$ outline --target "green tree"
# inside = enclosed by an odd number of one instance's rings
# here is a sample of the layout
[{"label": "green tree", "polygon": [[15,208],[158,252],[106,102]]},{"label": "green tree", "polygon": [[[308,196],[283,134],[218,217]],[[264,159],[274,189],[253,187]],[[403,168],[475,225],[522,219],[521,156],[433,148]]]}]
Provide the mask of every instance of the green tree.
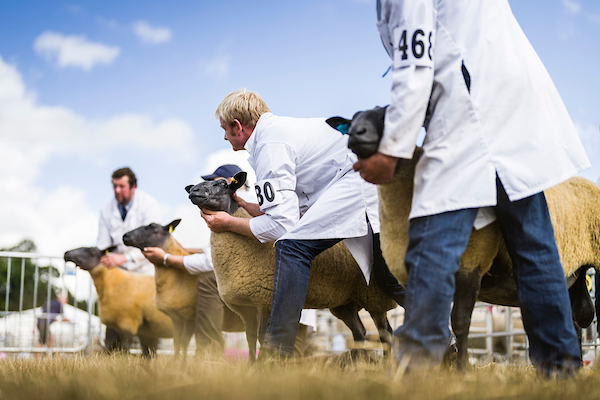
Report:
[{"label": "green tree", "polygon": [[[12,258],[10,259],[2,257],[0,260],[0,311],[7,311],[7,291],[8,293],[8,311],[19,311],[20,300],[21,280],[23,281],[23,286],[22,309],[28,309],[40,306],[48,299],[48,284],[50,277],[55,278],[59,277],[59,271],[51,265],[36,265],[32,259],[28,258]],[[36,251],[36,247],[33,241],[26,239],[14,247],[1,249],[0,251],[4,251],[28,253],[32,253]],[[50,298],[52,299],[57,293],[58,287],[53,284],[50,288]],[[37,266],[38,279],[36,284],[35,277]],[[22,271],[24,272],[22,280]],[[11,282],[7,285],[7,281]]]}]

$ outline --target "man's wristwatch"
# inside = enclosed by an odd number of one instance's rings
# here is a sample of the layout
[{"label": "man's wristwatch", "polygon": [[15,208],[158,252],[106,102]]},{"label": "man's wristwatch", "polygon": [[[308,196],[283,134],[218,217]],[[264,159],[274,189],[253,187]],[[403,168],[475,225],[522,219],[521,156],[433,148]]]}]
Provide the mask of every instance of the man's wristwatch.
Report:
[{"label": "man's wristwatch", "polygon": [[168,267],[167,262],[167,260],[170,255],[170,253],[165,253],[164,257],[163,258],[163,265],[166,267]]}]

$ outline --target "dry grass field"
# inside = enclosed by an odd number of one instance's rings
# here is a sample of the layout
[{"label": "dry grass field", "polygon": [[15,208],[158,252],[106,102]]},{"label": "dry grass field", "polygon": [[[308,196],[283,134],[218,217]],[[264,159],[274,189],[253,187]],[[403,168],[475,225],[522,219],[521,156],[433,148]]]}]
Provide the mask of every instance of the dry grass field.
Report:
[{"label": "dry grass field", "polygon": [[471,369],[465,372],[440,370],[396,376],[389,362],[359,362],[341,365],[328,359],[306,360],[298,363],[274,364],[250,367],[244,362],[215,362],[199,361],[192,358],[182,362],[166,356],[147,361],[136,356],[93,356],[88,358],[74,357],[63,357],[31,359],[5,359],[0,361],[0,399],[70,400],[75,399],[262,399],[312,400],[317,399],[454,399],[458,400],[493,399],[600,399],[600,369],[584,369],[573,379],[557,381],[539,377],[532,367],[522,367],[494,365]]}]

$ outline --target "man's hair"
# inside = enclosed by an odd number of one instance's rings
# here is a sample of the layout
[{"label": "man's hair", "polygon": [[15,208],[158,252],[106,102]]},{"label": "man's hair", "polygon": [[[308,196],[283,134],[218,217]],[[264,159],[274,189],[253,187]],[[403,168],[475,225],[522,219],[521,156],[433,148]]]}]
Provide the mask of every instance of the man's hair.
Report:
[{"label": "man's hair", "polygon": [[123,176],[127,176],[129,181],[130,188],[131,188],[137,185],[137,180],[135,175],[132,170],[128,167],[118,169],[112,173],[112,180],[119,179],[123,177]]},{"label": "man's hair", "polygon": [[217,118],[221,117],[228,125],[232,126],[236,118],[243,126],[255,126],[261,115],[270,111],[263,99],[257,93],[248,91],[244,88],[239,90],[232,92],[225,97],[218,107],[215,113]]}]

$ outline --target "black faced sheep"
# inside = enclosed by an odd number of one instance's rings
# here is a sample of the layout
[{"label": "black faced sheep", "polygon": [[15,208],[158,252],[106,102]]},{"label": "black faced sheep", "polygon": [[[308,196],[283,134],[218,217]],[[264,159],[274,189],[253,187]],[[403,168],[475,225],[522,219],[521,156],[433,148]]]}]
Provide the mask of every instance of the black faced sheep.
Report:
[{"label": "black faced sheep", "polygon": [[[174,343],[176,356],[182,355],[186,357],[189,344],[195,328],[196,306],[197,276],[193,275],[182,269],[177,269],[155,264],[155,284],[156,290],[155,303],[157,308],[169,316],[172,320],[174,328]],[[190,254],[175,241],[164,242],[161,235],[165,232],[169,233],[179,224],[180,220],[176,220],[165,226],[154,223],[133,230],[124,234],[123,239],[125,245],[139,248],[150,247],[160,247],[170,254],[186,256]]]},{"label": "black faced sheep", "polygon": [[[591,323],[594,313],[593,305],[585,286],[585,273],[589,267],[600,268],[600,188],[584,178],[576,177],[545,191],[547,201],[555,232],[556,240],[570,293],[574,321],[578,327],[586,327]],[[457,338],[459,353],[459,366],[465,366],[468,360],[466,349],[471,316],[474,304],[477,299],[495,304],[514,306],[519,306],[515,284],[512,274],[512,263],[507,251],[497,221],[481,229],[473,231],[467,248],[461,259],[460,269],[456,276],[456,289],[452,314],[452,326]],[[423,150],[418,147],[412,160],[399,159],[394,178],[390,184],[378,185],[380,202],[381,238],[383,255],[391,270],[401,283],[407,283],[407,275],[404,258],[408,244],[408,227],[413,188],[414,169]],[[334,128],[348,132],[350,136],[349,145],[361,158],[368,157],[376,152],[382,135],[385,108],[378,108],[356,113],[351,121],[335,116],[327,121]]]},{"label": "black faced sheep", "polygon": [[155,355],[159,338],[168,338],[173,337],[173,325],[169,317],[157,309],[154,303],[154,277],[132,273],[116,268],[108,268],[100,263],[100,259],[104,252],[95,247],[83,247],[68,251],[64,255],[65,261],[71,261],[81,268],[88,271],[92,278],[98,295],[99,317],[104,324],[118,331],[121,337],[124,350],[128,350],[133,336],[139,336],[144,356]]},{"label": "black faced sheep", "polygon": [[[271,307],[275,259],[275,249],[272,243],[260,243],[255,239],[231,232],[213,233],[211,235],[212,258],[220,295],[228,307],[240,315],[245,324],[250,349],[255,348],[257,339],[262,340],[265,330]],[[358,311],[364,307],[370,314],[379,330],[382,340],[386,340],[391,329],[385,313],[396,306],[395,302],[390,298],[375,284],[367,285],[359,267],[344,244],[340,243],[319,255],[312,263],[308,290],[304,308],[311,309],[329,308],[333,315],[341,319],[350,329],[356,342],[364,341],[365,329],[358,315]],[[192,202],[200,208],[216,211],[225,211],[236,217],[250,218],[249,214],[232,199],[232,194],[245,182],[246,173],[237,173],[231,186],[224,180],[204,182],[194,186],[190,185],[186,189]]]}]

